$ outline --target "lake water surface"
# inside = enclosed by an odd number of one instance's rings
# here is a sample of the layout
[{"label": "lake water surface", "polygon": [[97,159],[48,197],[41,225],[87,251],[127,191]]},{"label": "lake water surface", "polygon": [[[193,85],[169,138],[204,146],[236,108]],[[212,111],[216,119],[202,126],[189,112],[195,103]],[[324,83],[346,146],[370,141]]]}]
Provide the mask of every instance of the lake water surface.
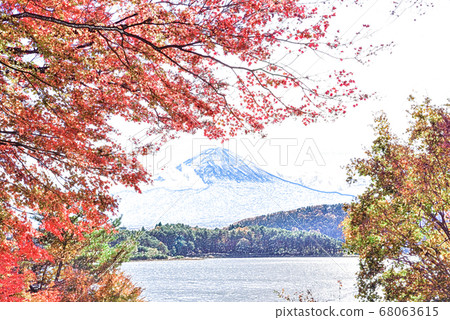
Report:
[{"label": "lake water surface", "polygon": [[[133,282],[144,289],[143,296],[147,301],[197,302],[201,301],[256,302],[283,302],[274,291],[284,289],[288,294],[309,289],[316,300],[321,301],[353,301],[356,293],[355,285],[358,266],[358,257],[325,257],[321,258],[303,257],[290,257],[288,258],[225,258],[193,260],[147,261],[130,262],[123,264],[122,270],[132,277]],[[342,280],[342,287],[340,291],[338,280]]]}]

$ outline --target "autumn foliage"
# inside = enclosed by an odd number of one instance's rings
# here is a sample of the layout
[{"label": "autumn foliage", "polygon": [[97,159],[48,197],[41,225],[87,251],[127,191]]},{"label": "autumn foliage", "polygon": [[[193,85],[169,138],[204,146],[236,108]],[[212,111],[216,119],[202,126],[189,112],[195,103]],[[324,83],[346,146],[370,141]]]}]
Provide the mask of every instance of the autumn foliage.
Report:
[{"label": "autumn foliage", "polygon": [[[259,132],[269,123],[278,122],[290,116],[300,117],[305,124],[320,118],[342,114],[347,104],[365,98],[359,94],[348,72],[341,70],[325,75],[327,80],[321,88],[312,76],[296,74],[283,58],[313,53],[342,58],[342,47],[339,39],[328,34],[330,22],[335,14],[335,8],[325,5],[320,8],[290,0],[279,1],[265,0],[239,1],[209,0],[151,1],[129,0],[70,1],[52,0],[4,0],[0,5],[0,301],[33,300],[64,300],[75,275],[78,281],[104,283],[110,281],[109,275],[101,281],[88,272],[84,279],[73,265],[73,258],[63,244],[70,237],[80,242],[94,232],[109,229],[108,215],[117,211],[117,200],[108,192],[115,183],[139,189],[139,183],[149,181],[148,175],[136,159],[137,155],[157,151],[159,144],[136,145],[135,151],[127,154],[116,138],[119,133],[111,124],[111,120],[121,118],[129,122],[146,123],[148,135],[159,134],[163,143],[177,132],[192,133],[200,129],[209,138],[222,138],[239,132]],[[283,89],[295,89],[295,105],[284,99]],[[43,280],[37,266],[47,266],[45,286],[33,286]],[[43,245],[41,239],[51,236],[60,242]],[[358,57],[360,49],[355,50],[347,43],[345,47]],[[83,291],[75,294],[87,297]]]},{"label": "autumn foliage", "polygon": [[344,223],[344,228],[347,247],[360,256],[360,271],[358,275],[358,295],[362,300],[413,301],[450,301],[450,136],[450,116],[448,104],[442,107],[432,106],[430,99],[421,104],[414,103],[411,113],[412,119],[411,125],[407,132],[407,140],[403,140],[392,133],[387,119],[384,115],[377,119],[376,138],[367,158],[354,160],[350,168],[352,177],[363,176],[371,177],[371,185],[356,201],[346,208],[349,214]]},{"label": "autumn foliage", "polygon": [[[43,232],[38,242],[45,247],[53,260],[32,263],[30,267],[34,275],[27,298],[31,301],[80,301],[84,302],[103,301],[140,301],[141,289],[133,285],[129,278],[118,269],[121,263],[127,260],[136,247],[136,242],[131,239],[113,247],[109,244],[116,239],[116,233],[103,229],[93,231],[80,238],[73,234],[64,232],[60,238],[49,232]],[[112,223],[113,227],[117,227],[118,219]],[[72,221],[78,225],[76,218]]]}]

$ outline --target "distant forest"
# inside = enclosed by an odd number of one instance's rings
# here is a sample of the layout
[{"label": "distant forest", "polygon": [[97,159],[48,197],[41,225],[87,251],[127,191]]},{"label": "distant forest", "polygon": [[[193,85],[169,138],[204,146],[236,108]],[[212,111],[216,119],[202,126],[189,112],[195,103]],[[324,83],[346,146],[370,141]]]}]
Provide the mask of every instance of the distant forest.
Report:
[{"label": "distant forest", "polygon": [[170,257],[194,257],[217,256],[240,257],[263,256],[335,256],[342,255],[342,235],[339,226],[345,215],[341,205],[324,205],[302,208],[287,212],[281,212],[240,221],[222,229],[217,228],[213,229],[194,227],[183,224],[157,224],[154,229],[129,230],[122,228],[111,245],[115,245],[129,239],[134,239],[137,248],[131,259],[135,260],[158,259],[166,259]]},{"label": "distant forest", "polygon": [[289,211],[283,211],[267,215],[259,216],[242,220],[231,225],[234,226],[241,226],[241,227],[258,225],[273,228],[279,228],[289,230],[315,231],[338,240],[343,240],[343,235],[340,226],[346,215],[342,204],[337,204],[333,205],[323,205],[303,207],[301,208]]}]

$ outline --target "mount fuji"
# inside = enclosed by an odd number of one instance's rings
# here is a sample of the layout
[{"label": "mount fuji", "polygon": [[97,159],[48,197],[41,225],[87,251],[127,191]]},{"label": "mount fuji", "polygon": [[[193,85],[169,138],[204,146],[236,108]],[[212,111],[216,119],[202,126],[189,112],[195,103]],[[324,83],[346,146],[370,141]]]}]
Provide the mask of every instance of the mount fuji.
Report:
[{"label": "mount fuji", "polygon": [[130,191],[122,191],[115,194],[120,198],[119,213],[122,217],[122,224],[127,228],[153,227],[157,222],[168,223],[185,223],[193,226],[210,227],[223,227],[242,219],[311,205],[345,203],[354,199],[353,195],[332,191],[321,191],[304,185],[272,174],[222,148],[209,149],[173,168],[168,170],[154,180],[154,185],[145,190],[140,194]]}]

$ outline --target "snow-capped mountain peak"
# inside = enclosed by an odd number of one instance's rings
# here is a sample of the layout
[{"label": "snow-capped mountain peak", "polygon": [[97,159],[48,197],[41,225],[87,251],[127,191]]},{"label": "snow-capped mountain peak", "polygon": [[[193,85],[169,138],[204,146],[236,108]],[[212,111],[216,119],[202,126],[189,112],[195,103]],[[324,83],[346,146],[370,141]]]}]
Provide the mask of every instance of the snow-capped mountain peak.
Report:
[{"label": "snow-capped mountain peak", "polygon": [[315,185],[305,185],[297,180],[277,176],[268,172],[222,148],[215,148],[207,150],[175,167],[169,168],[155,182],[154,186],[146,190],[141,194],[130,192],[122,192],[117,195],[121,198],[119,213],[123,214],[122,223],[128,227],[153,227],[157,222],[184,223],[207,227],[222,227],[239,220],[264,214],[295,209],[300,207],[313,205],[342,203],[351,201],[354,197],[343,190],[329,189],[320,189]]},{"label": "snow-capped mountain peak", "polygon": [[[198,176],[202,179],[204,183],[211,184],[218,181],[253,182],[269,182],[274,180],[274,177],[251,163],[247,163],[239,157],[230,153],[227,149],[219,148],[212,148],[204,151],[198,155],[184,162],[184,166],[192,167]],[[177,168],[181,171],[182,169],[180,164]]]}]

